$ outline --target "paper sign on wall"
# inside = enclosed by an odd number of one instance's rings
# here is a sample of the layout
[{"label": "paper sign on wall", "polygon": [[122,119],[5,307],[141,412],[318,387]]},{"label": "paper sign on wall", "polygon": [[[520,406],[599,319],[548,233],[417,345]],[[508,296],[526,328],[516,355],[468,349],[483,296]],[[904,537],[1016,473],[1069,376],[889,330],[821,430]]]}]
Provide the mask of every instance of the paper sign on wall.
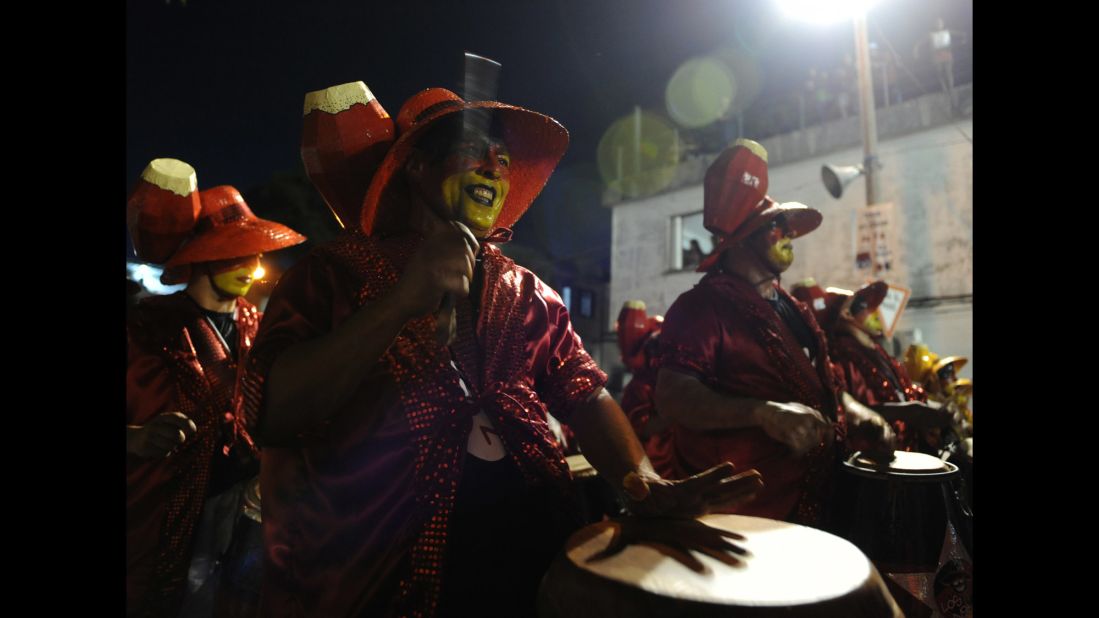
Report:
[{"label": "paper sign on wall", "polygon": [[856,249],[855,266],[858,273],[884,275],[897,270],[899,256],[896,229],[896,209],[894,203],[880,203],[857,210],[856,225]]},{"label": "paper sign on wall", "polygon": [[884,337],[891,338],[900,320],[911,293],[910,289],[889,283],[889,288],[884,299],[880,305],[878,311],[882,322]]}]

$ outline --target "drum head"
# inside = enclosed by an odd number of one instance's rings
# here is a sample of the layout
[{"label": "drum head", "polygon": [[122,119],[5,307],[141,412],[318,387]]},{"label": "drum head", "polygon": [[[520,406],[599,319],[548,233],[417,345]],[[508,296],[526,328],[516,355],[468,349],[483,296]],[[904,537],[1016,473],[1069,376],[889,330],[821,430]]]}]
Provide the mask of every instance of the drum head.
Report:
[{"label": "drum head", "polygon": [[[871,562],[851,542],[816,529],[763,518],[734,515],[709,515],[698,519],[703,524],[739,533],[746,538],[736,543],[750,552],[734,567],[702,553],[691,551],[704,567],[699,573],[660,549],[647,545],[630,545],[614,556],[589,562],[590,558],[607,547],[614,536],[617,524],[613,522],[594,523],[571,536],[564,552],[545,577],[540,595],[542,616],[583,616],[730,615],[744,616],[797,615],[900,616],[899,611]],[[616,608],[605,614],[600,613],[608,607]]]},{"label": "drum head", "polygon": [[854,453],[844,464],[844,469],[854,474],[879,478],[903,478],[913,480],[928,480],[938,482],[955,475],[958,471],[958,467],[954,464],[940,459],[931,455],[917,452],[894,451],[894,459],[886,464],[876,462],[858,452]]}]

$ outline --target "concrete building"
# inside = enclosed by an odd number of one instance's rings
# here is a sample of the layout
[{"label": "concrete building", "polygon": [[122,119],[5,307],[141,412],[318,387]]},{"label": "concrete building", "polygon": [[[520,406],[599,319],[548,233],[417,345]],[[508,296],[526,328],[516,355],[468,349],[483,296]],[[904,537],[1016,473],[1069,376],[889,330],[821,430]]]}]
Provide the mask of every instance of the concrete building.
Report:
[{"label": "concrete building", "polygon": [[[972,346],[973,253],[972,86],[960,86],[961,117],[952,117],[946,95],[936,93],[878,110],[881,202],[894,202],[898,221],[898,261],[884,279],[911,289],[911,298],[894,335],[894,352],[902,352],[913,339],[920,339],[940,355],[965,355],[971,360],[960,375],[972,378],[975,361]],[[847,186],[840,200],[829,196],[821,180],[822,164],[849,165],[861,163],[863,156],[859,121],[857,116],[762,140],[769,154],[769,195],[780,201],[799,201],[822,211],[825,220],[815,232],[795,241],[795,263],[782,279],[785,288],[810,275],[824,286],[857,287],[868,279],[855,268],[855,224],[857,212],[865,207],[865,184],[862,177]],[[612,209],[612,246],[609,320],[626,299],[641,299],[647,303],[649,315],[664,314],[673,301],[700,279],[701,274],[683,266],[690,240],[698,240],[708,252],[711,238],[700,225],[703,200],[702,177],[716,153],[691,158],[680,164],[670,187],[660,194],[625,201],[608,189],[603,203]]]}]

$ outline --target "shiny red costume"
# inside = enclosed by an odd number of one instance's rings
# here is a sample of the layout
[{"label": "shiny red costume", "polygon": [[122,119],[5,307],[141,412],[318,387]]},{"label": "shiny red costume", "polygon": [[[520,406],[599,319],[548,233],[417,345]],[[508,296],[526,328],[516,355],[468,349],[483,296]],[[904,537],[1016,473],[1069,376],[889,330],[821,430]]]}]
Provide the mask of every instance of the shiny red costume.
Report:
[{"label": "shiny red costume", "polygon": [[[437,609],[448,530],[474,414],[487,413],[528,486],[554,486],[564,499],[569,492],[567,463],[546,422],[546,411],[567,423],[574,409],[602,388],[606,378],[583,348],[556,293],[489,243],[482,243],[483,283],[475,325],[469,299],[457,301],[458,337],[448,349],[436,341],[434,316],[409,321],[342,410],[293,444],[265,445],[261,479],[267,556],[264,612],[270,616],[433,615]],[[248,418],[262,425],[264,381],[276,357],[290,345],[325,334],[394,285],[421,240],[416,234],[383,238],[348,231],[286,272],[272,297],[243,382]],[[451,359],[472,393],[466,397]]]},{"label": "shiny red costume", "polygon": [[[239,434],[232,414],[241,400],[235,390],[238,365],[197,305],[183,292],[168,296],[147,298],[134,309],[127,326],[128,358],[126,382],[126,424],[143,425],[162,412],[181,411],[197,425],[198,433],[168,458],[147,459],[127,454],[126,582],[128,615],[168,616],[176,613],[185,588],[193,536],[207,493],[213,457],[221,455],[223,447],[233,444]],[[245,354],[253,342],[259,322],[258,309],[242,298],[236,299],[236,327],[240,355]]]},{"label": "shiny red costume", "polygon": [[681,295],[668,310],[660,340],[660,366],[696,377],[705,385],[729,396],[786,402],[796,401],[815,408],[833,422],[836,434],[833,447],[819,448],[802,457],[793,457],[788,447],[775,440],[758,427],[698,432],[674,422],[649,454],[658,473],[668,478],[685,478],[725,461],[732,461],[738,469],[758,469],[766,486],[754,501],[738,508],[736,513],[813,524],[820,523],[822,499],[826,493],[837,446],[845,436],[844,416],[841,403],[842,381],[828,360],[825,338],[810,310],[777,286],[775,291],[793,304],[816,340],[819,353],[814,367],[791,330],[751,283],[718,270],[707,274],[697,286]]},{"label": "shiny red costume", "polygon": [[[927,395],[923,388],[911,381],[905,368],[876,343],[873,349],[868,348],[849,334],[836,331],[830,338],[830,352],[834,362],[843,373],[848,392],[860,402],[871,407],[888,402],[913,401],[927,402]],[[899,448],[911,451],[916,437],[913,432],[908,430],[904,422],[899,420],[892,423],[897,435]]]},{"label": "shiny red costume", "polygon": [[915,401],[927,402],[927,396],[922,388],[911,381],[904,367],[886,352],[879,344],[875,343],[873,349],[866,347],[849,334],[837,332],[832,335],[830,352],[835,363],[842,369],[849,393],[859,401],[869,406],[877,405],[888,402]]}]

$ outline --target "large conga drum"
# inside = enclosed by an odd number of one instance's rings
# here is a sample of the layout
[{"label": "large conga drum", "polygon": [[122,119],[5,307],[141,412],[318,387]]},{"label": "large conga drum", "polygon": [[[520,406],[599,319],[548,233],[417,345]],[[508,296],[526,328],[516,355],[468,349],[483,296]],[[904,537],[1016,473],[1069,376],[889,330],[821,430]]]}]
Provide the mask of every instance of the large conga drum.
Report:
[{"label": "large conga drum", "polygon": [[[971,526],[972,514],[958,490],[958,466],[934,456],[916,452],[895,451],[893,461],[883,465],[856,453],[843,463],[832,502],[833,513],[830,529],[858,546],[882,572],[896,600],[907,615],[972,617],[972,562],[959,536],[959,528]],[[951,591],[935,581],[949,579]],[[965,522],[957,520],[963,512],[969,516]]]},{"label": "large conga drum", "polygon": [[262,582],[263,542],[260,509],[261,500],[258,476],[247,483],[242,499],[240,511],[229,547],[221,560],[219,580],[215,601],[215,616],[226,618],[242,618],[258,616],[259,601]]},{"label": "large conga drum", "polygon": [[700,523],[740,534],[745,540],[735,542],[747,551],[734,567],[706,554],[690,551],[703,568],[689,566],[668,552],[646,544],[635,544],[610,557],[591,560],[612,542],[619,522],[611,521],[592,524],[573,534],[544,577],[538,599],[540,618],[687,617],[731,616],[736,617],[903,617],[876,569],[860,550],[846,540],[817,529],[769,519],[736,515],[710,515],[699,518]]}]

